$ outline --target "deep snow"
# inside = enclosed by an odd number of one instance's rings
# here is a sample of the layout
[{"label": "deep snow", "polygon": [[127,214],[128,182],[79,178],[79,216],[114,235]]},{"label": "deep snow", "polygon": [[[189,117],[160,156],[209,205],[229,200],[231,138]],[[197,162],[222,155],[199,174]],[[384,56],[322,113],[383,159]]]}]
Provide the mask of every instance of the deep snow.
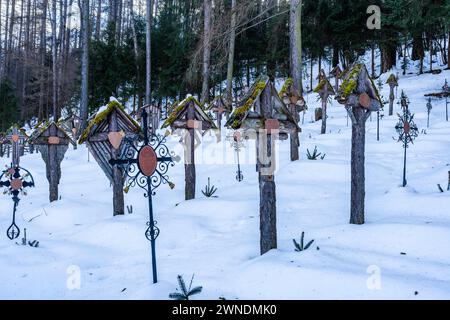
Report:
[{"label": "deep snow", "polygon": [[[410,108],[421,131],[426,130],[408,150],[408,187],[401,188],[403,156],[402,144],[395,141],[398,117],[385,115],[381,122],[381,142],[376,142],[376,113],[367,124],[366,151],[366,224],[362,226],[349,225],[351,127],[346,127],[346,110],[335,102],[329,108],[328,133],[320,136],[320,122],[310,123],[317,103],[316,94],[307,95],[309,108],[301,136],[301,160],[294,163],[289,162],[289,141],[279,143],[279,169],[276,174],[277,189],[278,249],[259,257],[259,192],[254,163],[242,165],[245,180],[239,184],[235,179],[234,152],[224,137],[223,144],[217,145],[214,136],[206,135],[196,157],[204,163],[197,165],[197,200],[184,202],[184,167],[180,162],[168,172],[176,186],[175,191],[161,185],[154,199],[154,210],[162,234],[156,243],[160,284],[151,285],[150,245],[144,236],[148,212],[146,199],[140,189],[131,190],[126,196],[126,205],[133,205],[133,214],[112,218],[112,191],[106,178],[84,146],[68,151],[63,162],[60,189],[61,201],[48,204],[48,185],[45,175],[45,166],[39,154],[25,156],[20,164],[34,174],[37,186],[20,202],[17,221],[20,228],[27,228],[28,238],[40,240],[40,248],[22,247],[7,239],[5,233],[11,219],[12,202],[7,195],[0,196],[0,299],[165,299],[177,288],[176,275],[183,274],[188,282],[195,273],[194,285],[202,285],[204,290],[198,299],[369,299],[450,299],[450,192],[438,193],[437,183],[446,188],[450,161],[450,123],[445,122],[445,101],[434,100],[430,129],[426,129],[426,93],[439,91],[446,78],[450,79],[450,71],[444,71],[441,75],[401,76],[398,96],[403,88],[411,100]],[[291,239],[300,237],[304,230],[306,240],[315,239],[309,251],[296,253]],[[209,177],[218,190],[218,198],[207,199],[201,193]],[[324,160],[310,161],[306,160],[306,149],[313,150],[315,145],[326,156]],[[171,149],[182,156],[179,137],[172,136],[167,139]],[[248,143],[240,160],[253,159],[252,143]],[[78,270],[80,274],[80,289],[71,289]],[[370,285],[379,272],[380,287]],[[383,95],[389,97],[388,86],[384,84]],[[8,164],[8,159],[2,158],[2,166]],[[401,108],[395,103],[395,112]]]}]

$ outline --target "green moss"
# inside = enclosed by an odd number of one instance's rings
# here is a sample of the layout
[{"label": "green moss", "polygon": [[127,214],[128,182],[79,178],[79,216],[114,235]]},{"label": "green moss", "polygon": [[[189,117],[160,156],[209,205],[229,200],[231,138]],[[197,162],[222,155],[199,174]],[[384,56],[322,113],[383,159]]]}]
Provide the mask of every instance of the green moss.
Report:
[{"label": "green moss", "polygon": [[398,85],[396,76],[393,74],[391,74],[387,80],[386,83],[388,84],[395,83],[393,84]]},{"label": "green moss", "polygon": [[93,127],[99,124],[107,118],[114,108],[117,108],[123,111],[124,113],[128,118],[136,127],[137,128],[139,128],[138,131],[140,130],[140,125],[130,116],[125,112],[125,108],[118,102],[114,100],[114,101],[109,102],[106,108],[106,109],[99,113],[91,120],[90,121],[86,129],[82,134],[79,139],[78,143],[81,144],[85,142],[88,138]]},{"label": "green moss", "polygon": [[329,91],[333,93],[331,94],[335,94],[334,91],[333,87],[329,82],[327,78],[325,78],[321,80],[318,85],[313,91],[316,93],[320,93],[321,90],[327,85],[328,85]]},{"label": "green moss", "polygon": [[288,78],[285,82],[279,93],[280,98],[282,98],[287,94],[288,90],[294,83],[293,79],[292,78]]},{"label": "green moss", "polygon": [[357,87],[359,75],[364,65],[360,63],[356,63],[347,73],[347,74],[342,83],[339,90],[339,98],[342,99],[347,99],[349,95],[355,91]]},{"label": "green moss", "polygon": [[258,98],[261,93],[265,88],[267,83],[265,80],[261,80],[255,83],[250,94],[242,105],[234,110],[227,125],[231,126],[232,129],[239,129],[248,112],[254,104],[256,99]]}]

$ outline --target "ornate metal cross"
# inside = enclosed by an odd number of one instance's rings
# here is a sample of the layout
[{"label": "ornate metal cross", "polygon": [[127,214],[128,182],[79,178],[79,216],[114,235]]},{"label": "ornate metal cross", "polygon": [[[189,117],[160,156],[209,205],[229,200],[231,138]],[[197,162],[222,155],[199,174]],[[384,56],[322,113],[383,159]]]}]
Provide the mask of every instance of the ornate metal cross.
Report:
[{"label": "ornate metal cross", "polygon": [[428,102],[426,106],[427,108],[427,128],[429,128],[430,124],[430,116],[432,108],[431,100],[431,96],[428,100]]},{"label": "ornate metal cross", "polygon": [[236,179],[238,182],[242,182],[244,178],[240,165],[239,153],[244,146],[242,134],[238,131],[236,131],[229,139],[231,143],[231,145],[234,149],[237,155],[237,161],[238,167],[236,173]]},{"label": "ornate metal cross", "polygon": [[448,104],[448,97],[450,94],[450,88],[448,84],[447,79],[446,79],[443,87],[443,91],[446,101],[446,119],[447,123],[449,121]]},{"label": "ornate metal cross", "polygon": [[410,113],[408,105],[409,103],[407,96],[402,91],[401,99],[401,103],[403,111],[403,115],[398,114],[399,120],[395,128],[399,136],[398,142],[403,142],[404,152],[404,158],[403,181],[403,187],[406,187],[407,183],[406,176],[406,159],[407,149],[409,146],[409,144],[413,144],[415,139],[418,137],[418,128],[414,121],[414,115]]},{"label": "ornate metal cross", "polygon": [[125,137],[125,146],[118,160],[111,159],[109,162],[113,165],[121,166],[127,176],[125,191],[127,192],[130,187],[138,186],[147,192],[143,195],[148,198],[149,212],[149,218],[148,227],[145,233],[146,237],[151,243],[153,283],[157,283],[156,248],[156,240],[160,234],[160,230],[157,226],[157,221],[154,220],[152,198],[156,194],[155,190],[162,184],[169,184],[170,188],[174,188],[174,184],[170,182],[167,173],[170,166],[174,167],[175,163],[170,153],[168,148],[165,144],[167,137],[149,133],[148,126],[148,113],[144,107],[142,111],[143,135],[143,142],[139,143],[136,138]]},{"label": "ornate metal cross", "polygon": [[34,187],[34,180],[30,172],[16,165],[17,166],[12,166],[8,169],[2,172],[0,176],[0,187],[6,187],[4,194],[8,194],[12,196],[12,199],[14,203],[12,223],[7,230],[7,235],[10,240],[18,238],[20,234],[20,230],[15,221],[16,213],[18,205],[20,201],[19,194],[27,195],[25,189],[29,187]]}]

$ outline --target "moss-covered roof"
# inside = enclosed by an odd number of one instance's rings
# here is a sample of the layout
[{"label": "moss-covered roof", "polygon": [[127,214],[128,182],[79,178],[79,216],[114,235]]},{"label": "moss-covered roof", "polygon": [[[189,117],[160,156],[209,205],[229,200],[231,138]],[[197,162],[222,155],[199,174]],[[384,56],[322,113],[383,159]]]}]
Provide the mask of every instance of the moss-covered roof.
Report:
[{"label": "moss-covered roof", "polygon": [[359,77],[362,71],[365,71],[369,80],[370,80],[371,88],[375,96],[374,98],[378,100],[382,105],[382,101],[377,88],[373,81],[370,77],[368,72],[366,66],[362,63],[357,62],[352,65],[347,72],[339,89],[337,95],[336,99],[340,102],[346,101],[348,97],[352,94],[357,94],[356,89],[357,91],[358,81]]},{"label": "moss-covered roof", "polygon": [[48,121],[48,120],[43,123],[42,121],[41,125],[37,127],[35,127],[35,131],[32,134],[29,140],[32,144],[34,140],[40,137],[42,133],[44,133],[53,123],[60,130],[73,146],[74,145],[76,144],[68,134],[67,132],[60,127],[60,125],[61,119],[57,124],[53,121]]},{"label": "moss-covered roof", "polygon": [[326,86],[328,87],[328,91],[330,95],[335,95],[335,91],[333,87],[330,83],[326,76],[325,78],[324,76],[315,89],[313,91],[316,93],[321,93],[321,92],[325,87]]},{"label": "moss-covered roof", "polygon": [[294,82],[292,78],[288,78],[283,85],[279,93],[279,96],[282,98],[289,93],[288,92],[288,91],[290,87],[294,84]]},{"label": "moss-covered roof", "polygon": [[387,80],[386,82],[387,84],[391,84],[391,83],[395,85],[396,87],[398,84],[397,79],[395,75],[393,74],[391,74]]},{"label": "moss-covered roof", "polygon": [[103,121],[106,120],[113,110],[116,109],[120,110],[135,127],[135,131],[138,132],[141,130],[139,125],[131,116],[127,114],[124,107],[116,100],[111,100],[108,104],[105,109],[93,116],[89,122],[87,127],[81,135],[78,142],[79,144],[83,144],[89,137],[92,129]]},{"label": "moss-covered roof", "polygon": [[334,67],[330,73],[331,75],[336,76],[337,73],[339,77],[342,73],[342,71],[340,67],[338,66],[340,65],[338,65]]},{"label": "moss-covered roof", "polygon": [[234,110],[225,126],[229,126],[233,129],[238,129],[247,115],[253,105],[267,85],[268,79],[264,77],[254,83],[254,84],[241,102],[240,102],[238,107]]},{"label": "moss-covered roof", "polygon": [[204,120],[209,122],[214,130],[216,127],[213,121],[208,115],[205,111],[205,109],[201,103],[194,97],[190,95],[184,100],[179,103],[174,109],[163,124],[161,128],[162,129],[166,128],[172,125],[174,122],[184,110],[190,102],[192,102],[199,108],[196,110],[199,110]]}]

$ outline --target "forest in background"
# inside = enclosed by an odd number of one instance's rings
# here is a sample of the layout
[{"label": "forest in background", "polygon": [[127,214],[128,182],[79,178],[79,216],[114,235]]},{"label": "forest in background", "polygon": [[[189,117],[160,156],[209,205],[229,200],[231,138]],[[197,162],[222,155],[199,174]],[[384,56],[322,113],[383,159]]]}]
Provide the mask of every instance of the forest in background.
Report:
[{"label": "forest in background", "polygon": [[[400,62],[405,71],[410,60],[423,65],[424,58],[432,61],[430,71],[420,67],[420,72],[429,72],[438,64],[450,66],[450,0],[396,0],[374,1],[348,0],[58,0],[0,0],[0,133],[15,123],[23,124],[52,117],[59,118],[63,109],[66,115],[73,113],[93,113],[113,95],[124,103],[131,104],[135,110],[149,102],[165,107],[167,103],[184,98],[187,93],[198,95],[204,103],[220,94],[235,99],[258,75],[267,74],[270,78],[280,77],[307,78],[311,80],[297,82],[299,92],[310,91],[324,60],[344,68],[369,50],[373,55],[371,72],[374,79]],[[368,5],[379,5],[382,12],[382,26],[380,30],[369,30],[366,26]],[[296,58],[294,48],[300,49],[301,56]],[[313,71],[312,64],[317,64],[318,68]],[[146,50],[151,43],[151,51]]]}]

